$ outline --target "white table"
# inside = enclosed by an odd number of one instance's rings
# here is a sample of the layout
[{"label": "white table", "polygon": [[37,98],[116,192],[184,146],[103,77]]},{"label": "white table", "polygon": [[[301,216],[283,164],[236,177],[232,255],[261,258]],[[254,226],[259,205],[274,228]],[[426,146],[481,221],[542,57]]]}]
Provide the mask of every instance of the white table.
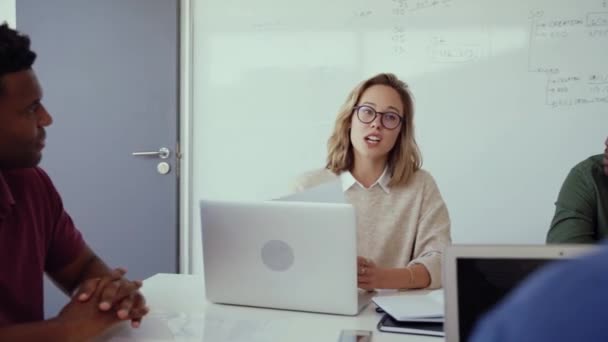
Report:
[{"label": "white table", "polygon": [[202,276],[167,274],[158,274],[144,281],[144,286],[142,290],[151,309],[150,313],[144,320],[140,329],[132,329],[125,323],[109,332],[99,340],[106,341],[169,341],[238,342],[242,341],[263,342],[275,341],[286,342],[337,342],[341,329],[354,329],[369,330],[373,332],[372,342],[443,342],[442,338],[379,332],[376,327],[381,315],[375,312],[373,303],[357,316],[353,317],[288,311],[215,304],[208,302],[204,295],[204,282]]}]

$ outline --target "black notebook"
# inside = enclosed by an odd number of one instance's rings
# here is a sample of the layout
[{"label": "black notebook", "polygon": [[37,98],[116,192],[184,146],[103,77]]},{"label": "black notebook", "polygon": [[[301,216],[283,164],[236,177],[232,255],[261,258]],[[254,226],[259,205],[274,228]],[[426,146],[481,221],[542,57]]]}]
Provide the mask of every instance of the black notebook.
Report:
[{"label": "black notebook", "polygon": [[394,320],[389,314],[385,314],[379,322],[377,326],[378,330],[384,332],[388,332],[409,334],[445,337],[443,323],[431,322],[402,322]]}]

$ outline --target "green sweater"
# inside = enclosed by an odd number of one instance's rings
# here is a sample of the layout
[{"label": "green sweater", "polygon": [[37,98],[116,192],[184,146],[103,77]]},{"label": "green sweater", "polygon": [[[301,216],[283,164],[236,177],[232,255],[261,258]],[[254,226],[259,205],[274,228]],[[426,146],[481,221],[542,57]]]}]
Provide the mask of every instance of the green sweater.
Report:
[{"label": "green sweater", "polygon": [[563,184],[556,203],[556,209],[547,238],[547,243],[593,243],[602,239],[608,235],[608,177],[604,174],[602,162],[603,155],[595,155],[581,162],[572,169]]}]

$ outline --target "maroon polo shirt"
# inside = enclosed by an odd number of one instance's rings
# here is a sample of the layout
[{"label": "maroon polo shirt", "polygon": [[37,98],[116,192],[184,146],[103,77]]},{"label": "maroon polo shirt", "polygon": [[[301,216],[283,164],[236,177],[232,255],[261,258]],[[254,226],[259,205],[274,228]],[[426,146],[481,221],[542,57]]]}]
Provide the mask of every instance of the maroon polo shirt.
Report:
[{"label": "maroon polo shirt", "polygon": [[43,273],[60,270],[72,262],[83,250],[85,244],[81,235],[64,209],[60,196],[46,173],[39,168],[0,171],[0,326],[28,322],[44,320],[43,299]]}]

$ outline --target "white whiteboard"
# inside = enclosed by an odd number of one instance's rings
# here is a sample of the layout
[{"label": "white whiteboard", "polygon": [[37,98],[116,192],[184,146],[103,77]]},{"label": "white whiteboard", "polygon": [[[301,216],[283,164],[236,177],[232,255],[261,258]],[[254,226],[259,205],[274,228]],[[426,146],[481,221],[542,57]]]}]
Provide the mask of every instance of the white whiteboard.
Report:
[{"label": "white whiteboard", "polygon": [[[286,193],[288,184],[301,172],[324,166],[327,139],[339,106],[358,82],[380,71],[394,72],[410,85],[416,101],[416,133],[424,158],[423,166],[436,178],[452,218],[454,242],[495,242],[542,243],[554,211],[553,205],[564,177],[572,166],[590,155],[601,153],[608,130],[608,1],[604,0],[291,0],[200,0],[194,5],[194,204],[201,198],[242,199],[267,199]],[[194,258],[198,257],[199,234],[194,236]],[[193,223],[200,222],[195,207]],[[198,224],[192,228],[198,234]]]}]

